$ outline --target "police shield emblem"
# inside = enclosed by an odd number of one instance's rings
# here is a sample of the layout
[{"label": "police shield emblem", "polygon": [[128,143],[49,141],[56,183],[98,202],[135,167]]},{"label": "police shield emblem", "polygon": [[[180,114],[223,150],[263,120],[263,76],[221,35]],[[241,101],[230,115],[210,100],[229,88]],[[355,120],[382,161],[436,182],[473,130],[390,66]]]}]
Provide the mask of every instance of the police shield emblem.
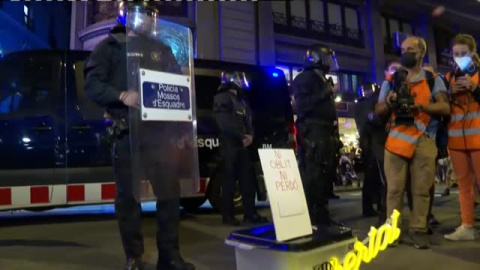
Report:
[{"label": "police shield emblem", "polygon": [[157,62],[161,61],[161,52],[152,52],[151,55],[152,60],[156,62]]}]

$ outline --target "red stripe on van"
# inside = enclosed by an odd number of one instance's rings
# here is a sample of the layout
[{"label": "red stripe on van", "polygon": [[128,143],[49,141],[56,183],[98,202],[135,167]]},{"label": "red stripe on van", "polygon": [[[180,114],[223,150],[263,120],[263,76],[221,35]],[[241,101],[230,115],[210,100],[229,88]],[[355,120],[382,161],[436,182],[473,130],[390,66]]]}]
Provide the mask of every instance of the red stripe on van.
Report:
[{"label": "red stripe on van", "polygon": [[70,202],[81,202],[85,201],[85,186],[83,185],[76,185],[74,186],[68,186],[67,189],[67,201]]},{"label": "red stripe on van", "polygon": [[5,189],[0,189],[0,205],[4,206],[7,205],[12,205],[12,195],[11,188],[3,188]]},{"label": "red stripe on van", "polygon": [[49,193],[49,187],[31,187],[30,198],[31,196],[31,204],[41,204],[48,203],[50,202]]}]

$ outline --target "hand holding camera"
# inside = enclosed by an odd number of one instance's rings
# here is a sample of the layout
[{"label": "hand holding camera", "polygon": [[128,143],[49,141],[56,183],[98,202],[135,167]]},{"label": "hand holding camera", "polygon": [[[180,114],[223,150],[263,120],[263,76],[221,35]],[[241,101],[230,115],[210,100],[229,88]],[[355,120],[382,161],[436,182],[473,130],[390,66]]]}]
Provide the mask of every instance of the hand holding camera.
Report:
[{"label": "hand holding camera", "polygon": [[386,99],[386,101],[389,106],[389,107],[393,107],[397,99],[397,93],[392,91],[388,94],[388,95]]}]

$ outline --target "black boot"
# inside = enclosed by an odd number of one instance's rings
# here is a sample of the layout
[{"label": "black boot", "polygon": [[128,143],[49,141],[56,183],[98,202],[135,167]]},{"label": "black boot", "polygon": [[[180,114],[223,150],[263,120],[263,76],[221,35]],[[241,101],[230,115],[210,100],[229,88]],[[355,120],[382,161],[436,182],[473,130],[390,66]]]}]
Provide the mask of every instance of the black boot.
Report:
[{"label": "black boot", "polygon": [[267,223],[270,221],[267,218],[263,217],[256,213],[250,216],[245,216],[243,222],[249,224],[258,224]]},{"label": "black boot", "polygon": [[143,263],[142,263],[140,258],[128,258],[124,268],[126,270],[143,270]]},{"label": "black boot", "polygon": [[173,256],[163,258],[165,257],[160,256],[158,260],[157,266],[157,270],[195,270],[195,266],[192,264],[187,262],[178,254]]},{"label": "black boot", "polygon": [[379,213],[372,208],[364,210],[363,209],[363,214],[362,212],[363,217],[375,217],[379,216]]},{"label": "black boot", "polygon": [[241,224],[239,220],[238,220],[233,216],[223,216],[222,220],[222,224],[230,226],[240,226]]}]

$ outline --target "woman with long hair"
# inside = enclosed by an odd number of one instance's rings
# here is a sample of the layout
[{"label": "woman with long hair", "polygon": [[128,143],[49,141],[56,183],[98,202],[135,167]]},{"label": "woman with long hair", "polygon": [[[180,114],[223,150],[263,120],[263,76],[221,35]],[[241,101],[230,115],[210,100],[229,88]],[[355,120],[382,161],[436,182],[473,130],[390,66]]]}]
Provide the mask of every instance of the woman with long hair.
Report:
[{"label": "woman with long hair", "polygon": [[462,224],[452,233],[444,236],[446,239],[454,241],[465,240],[474,240],[475,236],[474,225],[474,180],[480,181],[480,76],[479,72],[480,66],[480,61],[477,51],[477,44],[472,36],[463,34],[459,34],[454,39],[452,45],[452,53],[455,63],[455,70],[447,74],[446,78],[450,86],[451,119],[449,126],[449,141],[448,145],[459,188],[459,198],[461,209]]}]

